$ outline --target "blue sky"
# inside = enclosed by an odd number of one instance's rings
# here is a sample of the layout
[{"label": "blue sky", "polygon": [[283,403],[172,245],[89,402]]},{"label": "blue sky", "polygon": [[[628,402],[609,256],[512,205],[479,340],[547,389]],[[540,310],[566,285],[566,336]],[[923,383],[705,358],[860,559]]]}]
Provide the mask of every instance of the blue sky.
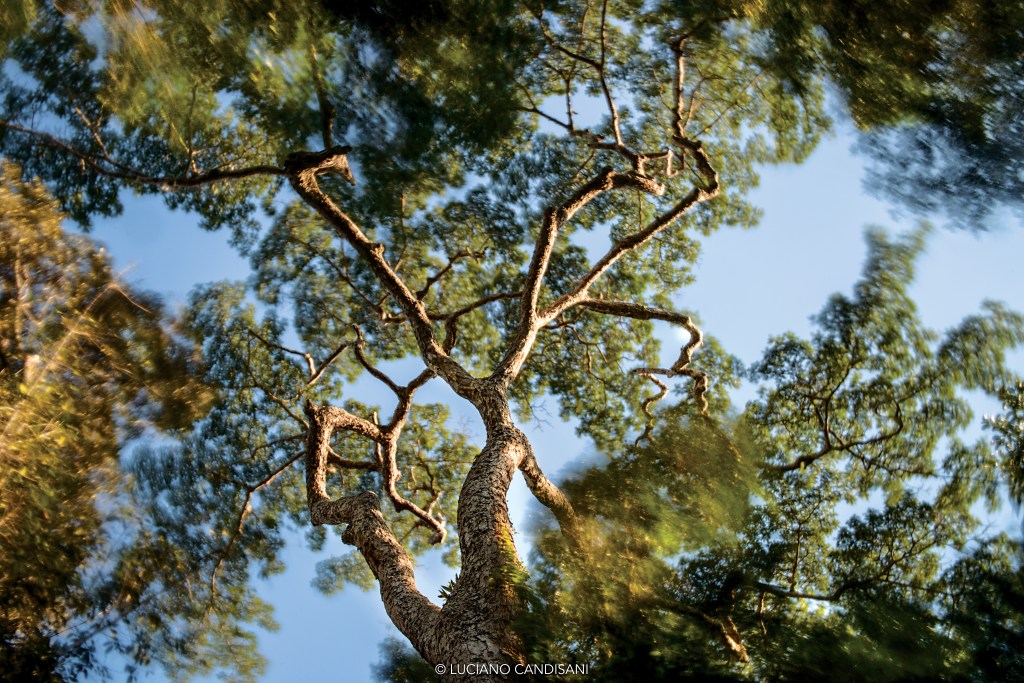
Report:
[{"label": "blue sky", "polygon": [[[863,160],[850,154],[851,134],[843,132],[825,142],[804,165],[766,168],[753,201],[765,210],[761,225],[757,229],[721,231],[705,241],[695,283],[677,300],[677,309],[698,314],[704,332],[717,337],[729,351],[748,363],[757,359],[770,336],[790,330],[802,335],[810,331],[809,319],[834,291],[848,292],[859,273],[865,252],[864,227],[874,224],[898,233],[912,228],[917,219],[897,221],[891,214],[891,207],[862,192]],[[361,683],[372,680],[370,665],[379,659],[378,642],[396,632],[381,607],[378,594],[351,588],[327,598],[310,587],[317,561],[344,548],[334,536],[323,554],[310,553],[297,536],[286,551],[287,572],[259,584],[260,593],[274,605],[281,630],[261,636],[261,649],[270,662],[265,681],[296,681],[312,675],[321,680]],[[92,236],[105,243],[128,279],[181,304],[194,284],[223,279],[243,279],[249,271],[246,264],[227,244],[227,235],[201,232],[188,215],[168,213],[155,198],[131,200],[123,217],[97,224]],[[976,235],[939,229],[930,238],[912,291],[925,325],[941,331],[976,311],[984,299],[1002,300],[1015,310],[1024,310],[1024,271],[1017,268],[1024,249],[1024,228],[1009,219],[1002,228]],[[555,476],[568,462],[588,451],[588,445],[574,436],[571,426],[559,422],[555,410],[545,425],[526,425],[544,469]],[[422,591],[433,598],[452,572],[428,560],[416,574]],[[509,499],[515,528],[527,528],[527,516],[534,513],[524,486],[518,480]],[[674,357],[681,337],[666,326],[660,328],[666,355]],[[1008,508],[995,521],[999,526],[1016,525]],[[1024,374],[1024,353],[1013,355],[1013,367]],[[447,393],[438,385],[428,400],[441,400]],[[980,403],[976,417],[995,408],[994,403]],[[748,387],[736,397],[742,402],[751,396]]]}]

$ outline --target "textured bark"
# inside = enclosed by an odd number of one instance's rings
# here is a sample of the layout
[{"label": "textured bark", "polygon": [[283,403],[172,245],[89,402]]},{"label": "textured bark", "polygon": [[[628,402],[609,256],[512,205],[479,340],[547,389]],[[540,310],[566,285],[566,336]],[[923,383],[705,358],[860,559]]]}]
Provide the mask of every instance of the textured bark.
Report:
[{"label": "textured bark", "polygon": [[[481,662],[515,664],[523,661],[520,644],[509,626],[521,608],[514,583],[522,569],[516,552],[506,499],[513,475],[529,451],[529,445],[523,433],[507,420],[488,428],[487,442],[471,468],[460,494],[458,510],[460,547],[462,554],[462,568],[454,589],[441,614],[440,649],[446,658],[435,663],[450,665]],[[449,676],[443,680],[458,681],[469,679],[460,676]],[[484,675],[472,680],[492,680]],[[494,680],[507,680],[499,675]]]},{"label": "textured bark", "polygon": [[[429,662],[449,666],[469,663],[514,664],[524,662],[519,641],[509,626],[522,609],[514,581],[522,574],[507,508],[507,492],[517,468],[527,470],[533,486],[546,488],[548,497],[561,499],[560,521],[572,518],[571,506],[558,489],[541,474],[525,434],[514,425],[502,385],[492,380],[479,386],[473,400],[487,426],[487,442],[470,469],[459,497],[458,518],[462,568],[450,597],[441,609],[417,591],[412,561],[385,523],[377,496],[371,492],[331,500],[326,490],[326,469],[330,456],[329,438],[335,429],[350,429],[373,440],[386,439],[379,427],[339,408],[306,406],[310,424],[307,446],[307,492],[313,524],[347,524],[342,540],[359,548],[380,585],[381,598],[392,621]],[[445,681],[512,680],[515,674],[503,677],[449,675]]]},{"label": "textured bark", "polygon": [[314,525],[347,525],[342,540],[359,548],[378,581],[385,609],[395,625],[425,657],[433,657],[430,635],[435,631],[439,608],[422,595],[416,587],[413,562],[385,522],[377,495],[368,491],[357,495],[331,500],[326,491],[326,475],[330,436],[336,428],[348,428],[374,439],[380,438],[380,431],[375,425],[336,407],[317,408],[308,405],[306,410],[310,423],[306,453],[307,491],[311,520]]}]

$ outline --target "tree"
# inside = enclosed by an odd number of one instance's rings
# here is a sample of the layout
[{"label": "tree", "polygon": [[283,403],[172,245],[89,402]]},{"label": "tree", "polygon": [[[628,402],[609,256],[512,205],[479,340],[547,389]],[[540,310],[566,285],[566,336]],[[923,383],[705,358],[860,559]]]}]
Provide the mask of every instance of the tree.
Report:
[{"label": "tree", "polygon": [[116,624],[132,610],[141,586],[128,575],[124,542],[142,522],[125,507],[126,482],[119,465],[119,451],[126,442],[143,434],[187,429],[203,407],[204,391],[195,379],[195,358],[174,334],[153,298],[130,290],[114,276],[107,254],[85,237],[64,233],[59,210],[40,182],[23,180],[17,167],[5,161],[0,168],[0,412],[0,595],[0,635],[3,643],[0,665],[9,676],[58,681],[93,666],[92,634]]},{"label": "tree", "polygon": [[[686,388],[689,421],[714,425],[723,415],[732,362],[687,314],[672,310],[672,295],[693,277],[697,234],[757,221],[743,194],[757,184],[757,164],[803,160],[827,128],[822,70],[788,61],[774,16],[749,3],[374,2],[354,9],[343,3],[216,2],[199,7],[161,0],[141,5],[83,3],[68,10],[25,0],[9,33],[0,146],[50,183],[70,215],[82,222],[118,211],[121,189],[162,194],[171,207],[196,211],[209,228],[227,227],[254,267],[251,285],[213,284],[194,295],[187,321],[209,362],[205,380],[220,390],[215,406],[181,445],[135,458],[136,499],[152,518],[151,539],[174,559],[160,573],[164,586],[189,586],[189,600],[168,591],[152,597],[137,635],[153,645],[145,652],[186,673],[241,647],[247,654],[240,673],[257,671],[245,622],[268,623],[247,578],[278,570],[283,526],[312,523],[311,542],[323,543],[323,525],[335,526],[359,553],[323,565],[321,585],[376,580],[390,619],[430,663],[522,664],[532,646],[515,627],[529,612],[529,596],[504,499],[517,470],[557,521],[569,553],[583,553],[588,530],[572,499],[547,478],[518,421],[529,418],[533,402],[551,397],[604,452],[657,435],[657,407],[673,379]],[[875,370],[883,406],[852,392],[846,411],[875,410],[875,423],[851,421],[852,431],[889,427],[888,401],[912,375],[923,341],[899,339],[907,348]],[[453,430],[443,406],[413,402],[418,390],[436,378],[477,412],[487,435],[478,452]],[[416,590],[412,558],[439,542],[461,569],[440,607]],[[681,326],[690,337],[671,367],[659,367],[653,320]],[[390,411],[344,398],[348,383],[362,373],[392,392]],[[794,342],[780,346],[776,381],[793,383],[796,365],[830,362]],[[746,649],[727,613],[706,613],[738,657]],[[815,411],[792,397],[776,401],[781,420]],[[718,453],[732,440],[727,431],[707,426],[705,442]],[[1008,330],[997,342],[1015,339],[1006,312],[991,317]],[[757,435],[763,444],[782,438],[766,426]],[[844,482],[874,489],[876,478]],[[797,459],[801,444],[780,444]]]}]

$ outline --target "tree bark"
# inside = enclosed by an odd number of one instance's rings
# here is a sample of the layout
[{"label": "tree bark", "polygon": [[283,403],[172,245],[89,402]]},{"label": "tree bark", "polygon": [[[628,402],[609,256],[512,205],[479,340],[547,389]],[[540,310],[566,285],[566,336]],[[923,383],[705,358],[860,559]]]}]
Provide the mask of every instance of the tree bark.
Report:
[{"label": "tree bark", "polygon": [[[521,644],[511,625],[522,610],[522,599],[515,585],[523,571],[516,549],[507,506],[507,493],[516,469],[531,451],[526,435],[508,419],[487,425],[487,442],[472,466],[461,491],[458,508],[458,522],[462,567],[451,596],[441,611],[438,632],[440,658],[432,663],[446,665],[449,670],[470,664],[504,664],[514,670],[515,664],[524,662]],[[500,674],[469,675],[456,673],[443,676],[443,681],[504,681],[517,679],[514,673],[507,676]]]}]

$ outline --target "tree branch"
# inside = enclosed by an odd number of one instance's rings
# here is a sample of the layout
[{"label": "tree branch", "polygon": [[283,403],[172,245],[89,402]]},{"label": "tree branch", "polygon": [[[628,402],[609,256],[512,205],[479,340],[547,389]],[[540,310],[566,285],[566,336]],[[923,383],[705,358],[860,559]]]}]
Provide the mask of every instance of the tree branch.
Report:
[{"label": "tree branch", "polygon": [[749,662],[749,655],[742,641],[742,637],[729,614],[719,617],[714,616],[694,607],[669,600],[662,600],[659,605],[665,610],[698,618],[714,631],[716,635],[720,638],[725,646],[733,652],[737,660],[743,663]]},{"label": "tree branch", "polygon": [[227,544],[219,555],[211,573],[210,586],[211,593],[210,606],[216,597],[217,591],[217,577],[224,562],[242,533],[245,521],[252,512],[251,500],[255,492],[272,483],[289,467],[296,462],[304,455],[300,452],[289,459],[257,484],[247,485],[241,482],[237,482],[246,492],[242,507],[237,517],[235,528]]},{"label": "tree branch", "polygon": [[321,214],[341,237],[353,246],[363,259],[388,293],[397,301],[409,320],[421,354],[427,366],[446,381],[460,395],[471,400],[478,383],[464,368],[448,355],[435,338],[430,319],[423,304],[385,260],[383,245],[371,242],[352,219],[338,207],[319,187],[316,177],[319,173],[334,172],[351,179],[347,158],[348,147],[337,147],[317,153],[304,152],[289,154],[284,164],[293,187],[304,200]]},{"label": "tree branch", "polygon": [[310,378],[312,378],[316,370],[314,365],[314,361],[312,357],[309,353],[290,348],[271,341],[267,339],[254,329],[248,328],[247,330],[250,335],[258,340],[266,346],[301,358],[305,361]]},{"label": "tree branch", "polygon": [[613,134],[617,145],[623,146],[620,122],[620,117],[607,81],[607,12],[608,0],[603,0],[602,4],[600,26],[600,55],[598,71],[598,75],[610,114]]},{"label": "tree branch", "polygon": [[691,368],[690,364],[694,353],[703,343],[703,334],[689,316],[664,309],[628,302],[594,299],[580,300],[578,304],[583,308],[604,314],[643,320],[658,320],[679,325],[685,329],[689,335],[689,340],[682,346],[679,357],[670,368],[654,368],[646,367],[633,369],[633,373],[646,378],[659,387],[659,392],[645,399],[640,406],[648,419],[644,432],[637,438],[637,444],[649,435],[653,424],[653,415],[650,411],[650,406],[665,397],[669,388],[657,376],[671,377],[686,376],[693,380],[692,394],[697,401],[701,415],[706,414],[708,407],[706,396],[708,385],[708,377],[706,373]]},{"label": "tree branch", "polygon": [[354,346],[354,352],[358,361],[369,374],[382,383],[398,395],[402,389],[385,373],[379,370],[373,365],[369,361],[365,356],[362,350],[363,341],[361,332],[359,332],[359,341]]},{"label": "tree branch", "polygon": [[706,153],[700,143],[681,137],[674,138],[685,152],[694,158],[699,172],[706,182],[705,186],[696,186],[676,205],[653,220],[647,226],[615,243],[603,257],[592,267],[590,271],[567,292],[554,301],[540,316],[542,324],[546,324],[570,308],[587,299],[590,289],[602,275],[606,272],[624,255],[639,248],[670,226],[689,210],[698,204],[711,200],[719,194],[720,187],[718,174],[711,165]]},{"label": "tree branch", "polygon": [[603,192],[614,189],[629,188],[660,195],[665,191],[664,186],[647,177],[634,172],[617,173],[610,167],[604,167],[595,177],[581,187],[565,202],[556,208],[550,207],[545,211],[541,231],[534,249],[521,297],[519,321],[511,345],[492,375],[507,387],[517,374],[535,340],[537,331],[548,322],[538,315],[537,306],[544,276],[549,266],[558,232],[575,214]]},{"label": "tree branch", "polygon": [[552,512],[559,524],[561,531],[572,546],[579,546],[582,542],[582,536],[573,505],[557,485],[550,481],[542,471],[531,447],[518,466],[529,489],[537,500]]},{"label": "tree branch", "polygon": [[429,291],[431,287],[450,271],[458,260],[471,257],[480,260],[486,255],[486,247],[483,251],[475,252],[468,249],[460,250],[450,258],[447,264],[434,274],[428,277],[423,287],[415,293],[418,299],[423,299]]},{"label": "tree branch", "polygon": [[181,176],[153,176],[104,156],[99,159],[94,155],[82,151],[48,133],[31,129],[0,118],[0,126],[23,134],[38,141],[47,147],[67,153],[98,174],[107,177],[138,184],[155,186],[162,191],[192,188],[229,180],[234,180],[261,175],[286,175],[286,169],[271,165],[258,165],[235,169],[218,169],[200,173]]},{"label": "tree branch", "polygon": [[310,375],[307,383],[307,387],[311,386],[319,380],[330,365],[348,348],[353,344],[350,342],[342,342],[327,358],[314,368],[311,361],[309,365]]},{"label": "tree branch", "polygon": [[430,319],[444,321],[445,325],[445,338],[443,346],[446,353],[450,353],[457,341],[457,327],[459,318],[487,304],[506,299],[522,297],[522,290],[510,291],[485,296],[452,312],[446,313],[428,313]]},{"label": "tree branch", "polygon": [[430,369],[425,369],[406,386],[400,387],[382,373],[383,379],[399,398],[390,421],[382,430],[382,437],[378,442],[378,454],[385,491],[396,510],[409,512],[419,518],[421,524],[433,530],[430,540],[431,545],[443,543],[447,533],[443,520],[436,517],[428,510],[424,510],[400,494],[397,488],[397,482],[402,477],[397,462],[397,443],[412,407],[412,399],[416,391],[435,375]]},{"label": "tree branch", "polygon": [[383,467],[384,488],[396,511],[407,511],[419,518],[423,524],[433,531],[429,540],[430,544],[440,544],[446,539],[447,531],[442,521],[405,498],[398,491],[396,485],[400,477],[400,473],[397,466],[397,442],[397,437],[385,438],[381,448],[381,456]]},{"label": "tree branch", "polygon": [[[822,447],[816,452],[799,456],[785,465],[770,465],[763,468],[774,472],[783,473],[803,468],[831,453],[839,451],[849,452],[870,467],[866,461],[873,463],[874,459],[854,453],[854,449],[885,442],[899,435],[905,427],[902,417],[902,413],[898,400],[895,405],[895,413],[893,417],[896,426],[888,431],[881,432],[869,438],[846,442],[832,430],[825,430]],[[923,471],[915,471],[914,474],[928,474]]]},{"label": "tree branch", "polygon": [[347,525],[341,539],[360,550],[379,583],[381,597],[388,615],[396,626],[426,658],[432,658],[438,617],[441,610],[417,590],[413,562],[387,525],[380,510],[380,501],[375,493],[368,491],[331,501],[326,491],[326,465],[328,460],[330,436],[335,428],[347,428],[379,441],[381,437],[379,429],[371,423],[334,407],[315,408],[307,404],[310,425],[306,450],[307,495],[311,521],[315,525]]},{"label": "tree branch", "polygon": [[342,469],[378,470],[380,465],[376,461],[360,460],[355,460],[339,456],[332,448],[328,454],[328,463]]}]

